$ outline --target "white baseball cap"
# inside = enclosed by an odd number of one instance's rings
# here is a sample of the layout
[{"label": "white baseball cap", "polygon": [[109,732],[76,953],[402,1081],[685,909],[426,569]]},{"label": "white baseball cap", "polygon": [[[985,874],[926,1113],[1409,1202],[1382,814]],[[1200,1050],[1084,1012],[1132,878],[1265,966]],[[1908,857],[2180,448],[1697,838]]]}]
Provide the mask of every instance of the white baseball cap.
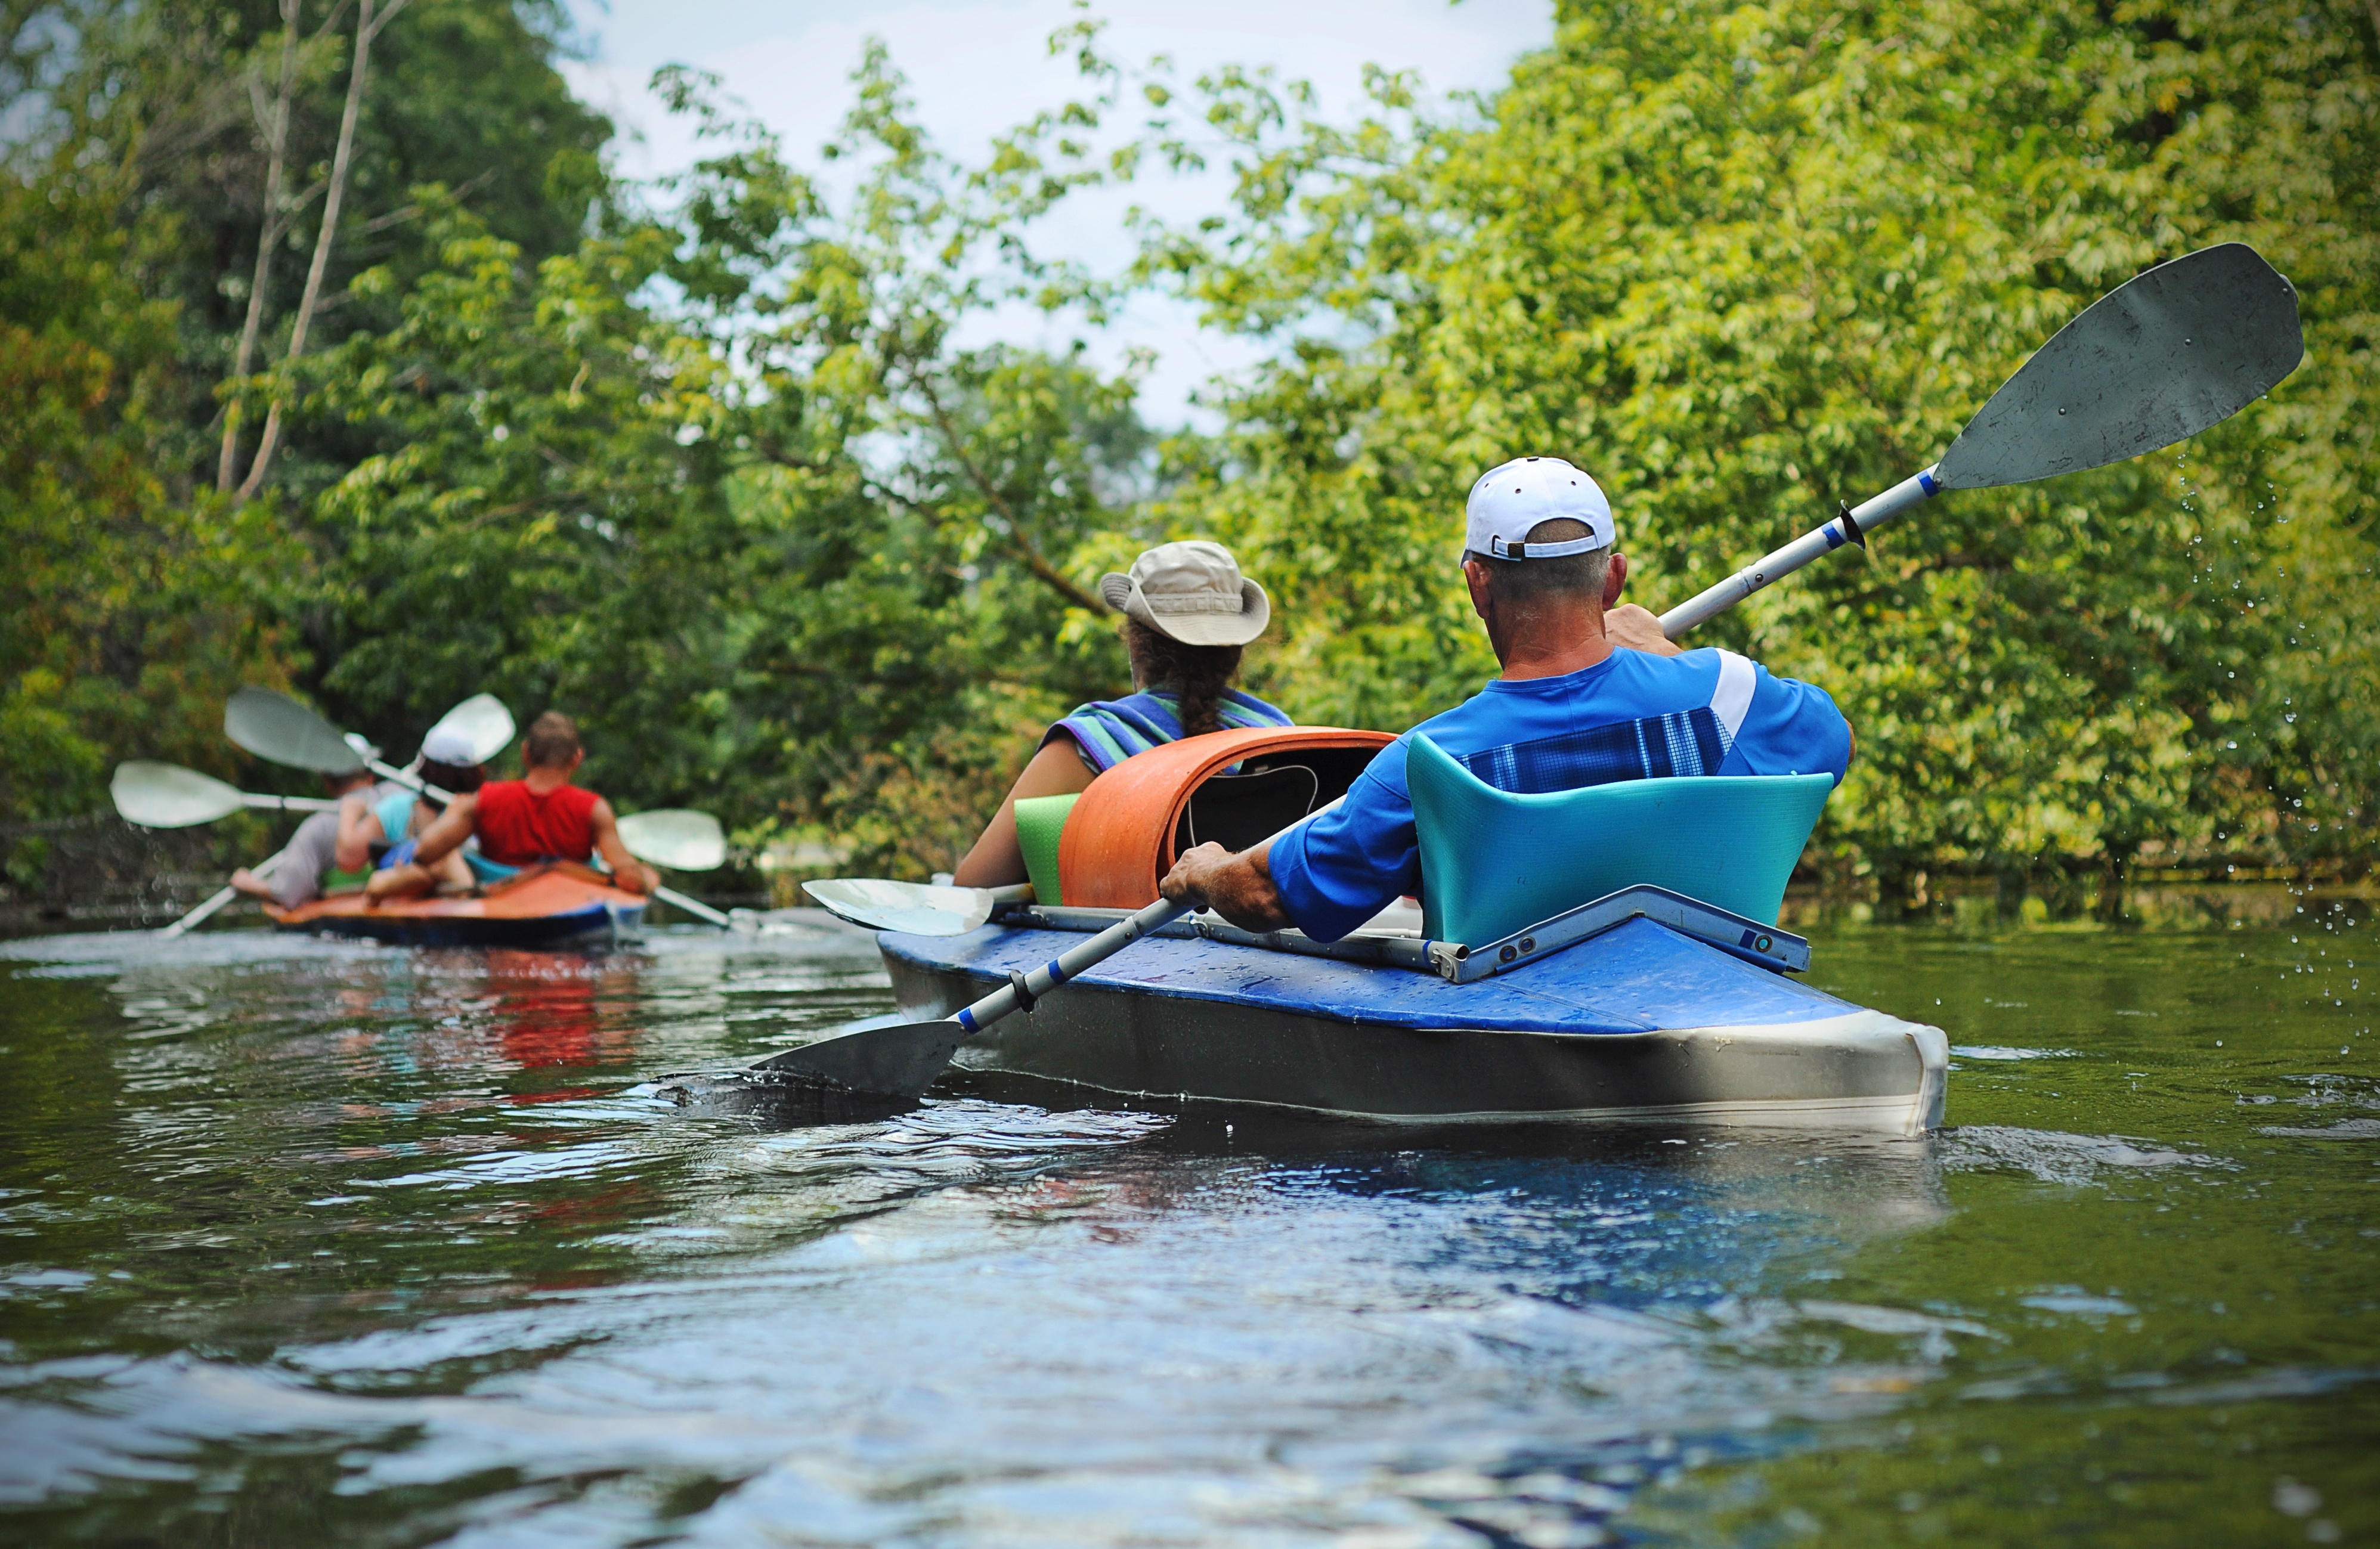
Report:
[{"label": "white baseball cap", "polygon": [[[1558,457],[1530,456],[1507,462],[1485,473],[1472,488],[1466,504],[1465,551],[1503,559],[1551,558],[1586,552],[1614,542],[1616,529],[1607,496],[1587,474]],[[1561,517],[1579,521],[1589,528],[1586,538],[1553,543],[1528,543],[1527,536],[1538,524]]]},{"label": "white baseball cap", "polygon": [[421,745],[421,756],[426,760],[453,767],[469,767],[479,762],[469,732],[466,728],[443,722],[431,728]]},{"label": "white baseball cap", "polygon": [[1164,543],[1139,555],[1128,574],[1109,573],[1101,578],[1099,592],[1109,605],[1173,639],[1195,646],[1242,646],[1261,635],[1269,621],[1269,599],[1261,587],[1242,575],[1232,555],[1224,547],[1206,539]]}]

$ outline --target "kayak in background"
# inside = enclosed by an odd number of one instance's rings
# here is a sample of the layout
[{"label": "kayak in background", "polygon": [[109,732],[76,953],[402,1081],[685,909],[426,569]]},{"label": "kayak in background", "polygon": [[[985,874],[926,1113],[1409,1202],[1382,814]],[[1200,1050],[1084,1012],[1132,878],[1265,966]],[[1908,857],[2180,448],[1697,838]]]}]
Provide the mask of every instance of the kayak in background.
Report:
[{"label": "kayak in background", "polygon": [[577,864],[556,863],[533,867],[466,895],[394,901],[369,908],[361,892],[325,897],[294,908],[267,907],[266,914],[283,929],[370,939],[400,945],[537,948],[609,947],[641,938],[646,899],[613,886],[602,874]]}]

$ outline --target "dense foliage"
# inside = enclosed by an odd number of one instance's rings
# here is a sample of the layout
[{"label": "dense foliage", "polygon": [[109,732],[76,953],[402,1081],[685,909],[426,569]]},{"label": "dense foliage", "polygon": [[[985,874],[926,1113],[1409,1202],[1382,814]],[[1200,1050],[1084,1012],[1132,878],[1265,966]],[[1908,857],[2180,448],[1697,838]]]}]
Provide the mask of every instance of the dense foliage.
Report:
[{"label": "dense foliage", "polygon": [[[1863,755],[1810,859],[1899,893],[1946,869],[2059,883],[2138,864],[2364,865],[2374,799],[2373,351],[2380,295],[2380,41],[2366,6],[1921,0],[1874,6],[1581,3],[1495,96],[1433,117],[1383,77],[1369,118],[1332,124],[1262,77],[1129,80],[1072,31],[1090,95],[1018,128],[977,166],[935,152],[880,54],[862,65],[846,127],[816,163],[798,162],[687,72],[662,83],[704,130],[705,161],[662,188],[624,187],[597,160],[608,128],[562,89],[558,10],[412,0],[377,35],[320,318],[302,357],[289,347],[353,54],[346,10],[208,0],[83,0],[8,10],[11,151],[0,190],[0,533],[15,552],[0,647],[0,818],[87,811],[115,758],[143,754],[231,768],[212,720],[231,682],[285,680],[395,747],[472,691],[579,712],[593,738],[592,778],[627,805],[709,805],[748,836],[830,840],[859,865],[915,874],[950,863],[1050,716],[1123,682],[1123,656],[1087,588],[1149,539],[1212,532],[1274,591],[1276,636],[1250,658],[1257,686],[1305,719],[1400,728],[1470,692],[1492,668],[1452,571],[1462,496],[1481,466],[1524,449],[1568,453],[1614,493],[1641,599],[1659,607],[1920,466],[2060,321],[2140,268],[2219,239],[2251,240],[2301,287],[2310,357],[2270,400],[2175,453],[2030,489],[1961,494],[1707,625],[1707,635],[1828,686],[1854,720]],[[1235,171],[1232,206],[1187,231],[1149,230],[1135,283],[1180,289],[1219,327],[1271,342],[1270,365],[1213,390],[1223,432],[1156,442],[1133,414],[1134,382],[1068,355],[975,344],[1000,306],[1038,305],[1096,330],[1118,290],[1035,254],[1033,220],[1077,187],[1205,157]],[[227,415],[239,462],[275,402],[289,440],[252,500],[222,476]],[[271,103],[292,61],[286,192],[267,208]],[[254,359],[235,369],[267,220],[279,228]]]},{"label": "dense foliage", "polygon": [[2257,245],[2302,291],[2309,361],[2273,398],[2177,452],[2036,487],[1951,496],[1855,560],[1805,572],[1705,631],[1833,691],[1860,732],[1861,761],[1820,836],[1836,863],[1898,880],[1932,865],[2058,874],[2150,858],[2339,859],[2365,854],[2374,800],[2374,343],[2380,296],[2380,59],[2367,6],[2056,3],[1936,0],[1867,6],[1621,3],[1565,6],[1557,48],[1524,62],[1480,127],[1413,126],[1390,81],[1375,120],[1354,128],[1298,123],[1257,83],[1229,85],[1211,117],[1233,135],[1243,173],[1236,223],[1160,241],[1153,260],[1225,325],[1291,342],[1275,365],[1231,391],[1232,430],[1172,502],[1240,545],[1281,594],[1291,634],[1272,681],[1306,715],[1397,726],[1450,701],[1491,669],[1447,569],[1454,511],[1478,468],[1524,447],[1570,452],[1614,493],[1643,601],[1666,607],[1931,460],[1988,393],[2068,316],[2142,267],[2223,239]]}]

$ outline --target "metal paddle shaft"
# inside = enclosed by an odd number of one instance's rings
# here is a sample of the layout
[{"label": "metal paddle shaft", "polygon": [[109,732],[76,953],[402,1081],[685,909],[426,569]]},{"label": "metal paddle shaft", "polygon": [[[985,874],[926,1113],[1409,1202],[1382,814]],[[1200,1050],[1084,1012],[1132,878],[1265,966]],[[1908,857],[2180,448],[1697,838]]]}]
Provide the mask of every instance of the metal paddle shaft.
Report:
[{"label": "metal paddle shaft", "polygon": [[2094,467],[2161,449],[2216,425],[2267,392],[2300,365],[2304,353],[2294,287],[2249,247],[2232,242],[2200,250],[2138,274],[2071,320],[1998,391],[1964,428],[1939,463],[1787,545],[1661,616],[1664,633],[1673,638],[1827,552],[1852,544],[1943,490],[2022,484]]},{"label": "metal paddle shaft", "polygon": [[[226,886],[176,921],[160,930],[161,937],[177,938],[194,928],[237,897],[237,889]],[[285,857],[285,850],[267,857],[251,869],[253,875],[261,878],[268,877]]]},{"label": "metal paddle shaft", "polygon": [[873,1029],[826,1039],[758,1061],[752,1070],[826,1081],[860,1093],[915,1099],[942,1072],[961,1041],[1019,1009],[1027,1010],[1041,998],[1134,943],[1190,912],[1194,906],[1160,899],[1029,973],[1013,975],[1011,982],[948,1019]]}]

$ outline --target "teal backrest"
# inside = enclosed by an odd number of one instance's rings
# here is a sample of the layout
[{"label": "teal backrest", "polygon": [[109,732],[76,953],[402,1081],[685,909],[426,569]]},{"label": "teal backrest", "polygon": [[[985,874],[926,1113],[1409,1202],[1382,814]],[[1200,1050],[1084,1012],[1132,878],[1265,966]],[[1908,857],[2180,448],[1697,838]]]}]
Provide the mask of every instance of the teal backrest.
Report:
[{"label": "teal backrest", "polygon": [[1413,737],[1405,770],[1417,827],[1424,881],[1425,934],[1433,939],[1479,946],[1629,886],[1651,883],[1764,923],[1775,923],[1791,871],[1834,784],[1831,775],[1670,778],[1620,781],[1561,793],[1514,794],[1489,786],[1425,736]]}]

